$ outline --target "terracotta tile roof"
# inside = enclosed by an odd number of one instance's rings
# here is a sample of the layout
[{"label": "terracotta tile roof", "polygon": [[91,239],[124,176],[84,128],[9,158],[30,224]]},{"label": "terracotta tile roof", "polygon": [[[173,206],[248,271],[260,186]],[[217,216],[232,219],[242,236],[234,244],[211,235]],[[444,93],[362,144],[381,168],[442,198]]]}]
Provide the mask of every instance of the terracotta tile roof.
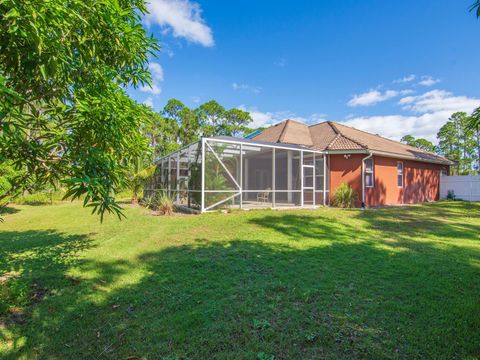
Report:
[{"label": "terracotta tile roof", "polygon": [[300,145],[304,145],[309,147],[313,146],[308,125],[303,123],[291,120],[286,120],[267,129],[260,134],[254,137],[254,139],[259,140],[272,142],[279,143],[283,143]]},{"label": "terracotta tile roof", "polygon": [[449,165],[454,164],[449,160],[436,154],[419,149],[405,144],[363,131],[338,123],[328,121],[309,126],[303,123],[291,120],[286,120],[265,130],[253,139],[279,143],[296,144],[310,147],[318,150],[341,151],[362,150],[380,153],[394,157],[396,155],[400,157],[414,159],[412,160],[435,162]]},{"label": "terracotta tile roof", "polygon": [[283,121],[279,123],[269,127],[259,134],[253,137],[253,139],[258,140],[276,143],[281,141],[280,140],[281,136],[286,125],[288,120],[287,121]]},{"label": "terracotta tile roof", "polygon": [[314,145],[313,144],[310,134],[309,127],[302,123],[295,121],[291,120],[287,120],[284,129],[280,138],[280,142],[284,143],[305,145],[310,147]]},{"label": "terracotta tile roof", "polygon": [[313,144],[313,148],[320,150],[325,150],[328,146],[337,136],[337,134],[331,126],[327,122],[323,122],[309,127],[311,137]]}]

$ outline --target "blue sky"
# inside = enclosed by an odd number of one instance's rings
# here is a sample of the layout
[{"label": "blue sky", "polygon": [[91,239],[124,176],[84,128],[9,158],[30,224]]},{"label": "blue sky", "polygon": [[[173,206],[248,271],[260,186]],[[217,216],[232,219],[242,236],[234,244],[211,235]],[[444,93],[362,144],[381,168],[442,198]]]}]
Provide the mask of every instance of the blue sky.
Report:
[{"label": "blue sky", "polygon": [[403,1],[378,0],[372,1],[337,0],[323,1],[232,1],[150,0],[150,14],[144,20],[146,26],[161,42],[162,52],[150,63],[155,82],[151,88],[131,90],[131,94],[137,101],[147,103],[159,111],[169,98],[176,98],[193,107],[212,98],[228,108],[237,107],[250,111],[256,126],[265,126],[290,118],[309,123],[331,120],[396,139],[408,133],[434,140],[438,129],[453,111],[471,111],[480,104],[480,68],[478,64],[480,23],[468,9],[473,0]]}]

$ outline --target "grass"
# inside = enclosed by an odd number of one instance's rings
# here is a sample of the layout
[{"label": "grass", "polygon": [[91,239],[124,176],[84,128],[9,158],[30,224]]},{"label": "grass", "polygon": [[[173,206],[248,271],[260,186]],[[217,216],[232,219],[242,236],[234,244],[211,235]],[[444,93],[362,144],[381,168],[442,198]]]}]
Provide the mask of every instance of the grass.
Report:
[{"label": "grass", "polygon": [[314,211],[256,211],[194,216],[151,217],[140,208],[127,208],[127,220],[106,219],[103,225],[77,203],[48,206],[16,206],[4,216],[0,231],[0,357],[9,358],[106,359],[167,358],[279,359],[320,358],[480,358],[480,204],[457,202],[441,202],[419,206],[362,211],[326,209]]}]

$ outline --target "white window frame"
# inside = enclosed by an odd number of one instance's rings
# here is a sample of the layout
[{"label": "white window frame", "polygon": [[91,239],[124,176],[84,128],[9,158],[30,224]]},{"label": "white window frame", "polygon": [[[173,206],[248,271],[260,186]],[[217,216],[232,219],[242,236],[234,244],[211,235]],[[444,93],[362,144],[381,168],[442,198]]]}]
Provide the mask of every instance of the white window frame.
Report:
[{"label": "white window frame", "polygon": [[[404,165],[403,161],[397,161],[397,187],[400,188],[404,188]],[[402,181],[401,182],[401,187],[398,183],[399,176],[401,176]],[[399,169],[399,164],[401,164],[401,172]]]},{"label": "white window frame", "polygon": [[[365,160],[365,167],[363,177],[364,175],[365,187],[368,188],[374,188],[375,183],[374,172],[374,159],[372,158],[370,158]],[[367,174],[371,174],[372,178],[372,184],[370,185],[367,184],[366,177]],[[368,170],[367,162],[370,161],[372,162],[371,170]]]}]

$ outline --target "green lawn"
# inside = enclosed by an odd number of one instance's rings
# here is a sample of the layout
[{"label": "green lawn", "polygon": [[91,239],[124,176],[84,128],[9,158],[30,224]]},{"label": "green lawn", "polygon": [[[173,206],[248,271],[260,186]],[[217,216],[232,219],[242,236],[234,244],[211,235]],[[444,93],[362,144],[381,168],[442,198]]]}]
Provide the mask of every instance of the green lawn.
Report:
[{"label": "green lawn", "polygon": [[442,202],[420,206],[374,210],[258,211],[163,217],[151,217],[142,208],[127,208],[127,220],[119,221],[110,216],[102,225],[77,203],[48,206],[17,206],[10,209],[0,226],[0,358],[110,358],[114,359],[159,358],[287,359],[318,358],[480,358],[480,204]]}]

